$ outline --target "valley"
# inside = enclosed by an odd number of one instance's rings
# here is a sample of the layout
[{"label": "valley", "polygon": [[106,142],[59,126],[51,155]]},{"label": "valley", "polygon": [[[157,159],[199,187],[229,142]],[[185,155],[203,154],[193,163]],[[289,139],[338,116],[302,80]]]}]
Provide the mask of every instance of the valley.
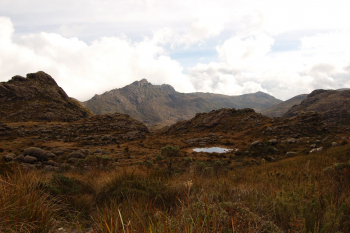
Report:
[{"label": "valley", "polygon": [[[279,117],[270,117],[258,112],[283,103],[263,93],[232,97],[203,93],[182,94],[177,92],[168,85],[155,86],[144,80],[132,84],[124,89],[114,90],[118,98],[107,92],[104,102],[92,102],[103,98],[97,95],[83,105],[70,98],[57,85],[52,77],[41,71],[25,78],[16,76],[8,83],[0,83],[1,120],[0,129],[0,187],[4,195],[0,199],[0,232],[215,232],[348,232],[350,228],[348,220],[350,213],[349,183],[350,165],[350,122],[348,101],[350,91],[316,90],[284,105],[290,107]],[[193,148],[218,147],[233,149],[226,153],[194,152]],[[157,105],[161,108],[166,108],[159,102],[168,104],[165,112],[153,110],[149,121],[139,113]],[[118,106],[111,100],[119,100],[126,104]],[[174,115],[168,118],[164,115],[167,110]],[[154,95],[151,99],[144,94],[150,92]],[[136,90],[125,95],[127,88]],[[236,107],[226,107],[230,104],[237,103]],[[111,109],[123,109],[120,113]],[[169,109],[178,109],[176,114]]]}]

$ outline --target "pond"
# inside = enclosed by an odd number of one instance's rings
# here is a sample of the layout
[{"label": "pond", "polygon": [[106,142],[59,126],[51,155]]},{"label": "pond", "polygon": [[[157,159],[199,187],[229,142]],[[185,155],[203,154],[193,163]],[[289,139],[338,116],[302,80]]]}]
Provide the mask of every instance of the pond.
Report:
[{"label": "pond", "polygon": [[230,149],[218,147],[212,147],[208,148],[194,148],[193,151],[195,152],[199,152],[216,153],[225,153],[233,151],[237,151],[239,149]]}]

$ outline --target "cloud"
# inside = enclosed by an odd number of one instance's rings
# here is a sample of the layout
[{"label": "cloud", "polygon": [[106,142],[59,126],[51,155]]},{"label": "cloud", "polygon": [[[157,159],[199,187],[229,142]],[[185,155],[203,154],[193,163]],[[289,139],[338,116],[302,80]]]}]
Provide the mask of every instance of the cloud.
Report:
[{"label": "cloud", "polygon": [[299,94],[308,93],[315,89],[335,89],[349,87],[350,74],[349,70],[350,50],[346,44],[350,39],[350,33],[346,31],[326,33],[301,38],[301,45],[298,50],[285,52],[274,52],[270,50],[274,42],[273,38],[265,34],[260,33],[248,37],[236,36],[230,38],[217,47],[217,51],[221,62],[205,64],[200,64],[190,69],[189,75],[196,90],[219,92],[232,95],[254,92],[260,90],[270,93],[279,98],[283,99],[287,99]]},{"label": "cloud", "polygon": [[14,30],[11,22],[8,18],[0,17],[0,52],[0,76],[3,81],[7,80],[17,74],[24,75],[27,73],[42,70],[50,74],[65,91],[71,96],[81,100],[85,100],[92,97],[94,94],[99,93],[130,84],[131,82],[145,78],[154,84],[160,84],[165,83],[173,85],[177,90],[185,92],[193,91],[192,85],[182,73],[182,68],[180,64],[169,57],[161,46],[160,46],[151,39],[146,38],[140,42],[133,42],[126,38],[106,37],[93,41],[90,46],[77,38],[66,38],[54,33],[45,33],[31,34],[23,36],[15,43],[11,38]]}]

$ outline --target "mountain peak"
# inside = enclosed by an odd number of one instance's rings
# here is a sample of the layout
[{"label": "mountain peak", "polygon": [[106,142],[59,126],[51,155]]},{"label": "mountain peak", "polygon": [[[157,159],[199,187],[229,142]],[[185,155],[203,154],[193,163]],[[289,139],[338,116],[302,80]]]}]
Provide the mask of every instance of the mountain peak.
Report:
[{"label": "mountain peak", "polygon": [[132,84],[135,85],[140,86],[144,86],[150,83],[146,80],[148,79],[141,79],[143,80],[133,82]]}]

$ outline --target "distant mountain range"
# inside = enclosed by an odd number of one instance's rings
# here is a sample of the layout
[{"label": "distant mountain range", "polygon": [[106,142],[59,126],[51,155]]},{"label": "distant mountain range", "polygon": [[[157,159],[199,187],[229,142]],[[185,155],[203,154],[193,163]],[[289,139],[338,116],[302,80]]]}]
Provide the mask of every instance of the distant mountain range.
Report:
[{"label": "distant mountain range", "polygon": [[282,102],[282,101],[272,96],[262,92],[237,96],[230,96],[218,94],[206,93],[182,93],[178,92],[171,86],[166,84],[160,85],[153,85],[145,79],[135,82],[122,88],[112,90],[100,95],[96,95],[89,100],[82,103],[95,114],[101,114],[118,112],[127,114],[136,119],[148,124],[169,124],[174,123],[180,120],[185,120],[194,117],[196,113],[209,111],[224,108],[234,108],[238,109],[247,108],[251,108],[258,112],[260,112]]}]

